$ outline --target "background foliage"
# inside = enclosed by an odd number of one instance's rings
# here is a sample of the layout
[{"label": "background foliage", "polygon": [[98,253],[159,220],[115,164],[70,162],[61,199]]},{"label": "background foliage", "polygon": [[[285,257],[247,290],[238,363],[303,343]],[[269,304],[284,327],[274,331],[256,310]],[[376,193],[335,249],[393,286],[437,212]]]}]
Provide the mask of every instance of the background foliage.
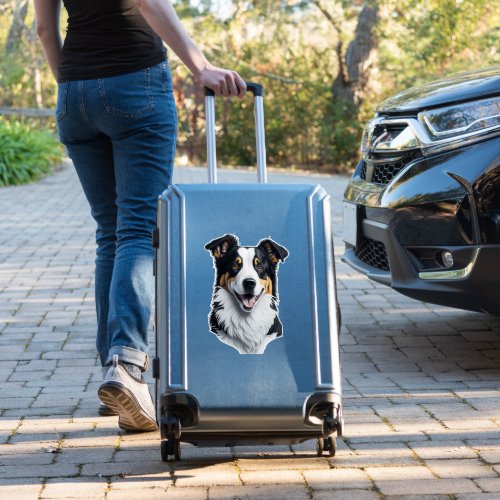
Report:
[{"label": "background foliage", "polygon": [[[363,122],[372,116],[376,105],[395,91],[455,72],[499,64],[500,12],[495,2],[484,0],[179,0],[174,4],[186,27],[214,64],[236,70],[247,79],[263,82],[266,92],[266,125],[269,163],[274,166],[304,168],[333,172],[349,170],[357,160],[359,138]],[[0,0],[0,106],[35,107],[54,107],[55,84],[44,61],[40,46],[36,41],[31,1],[26,0]],[[175,56],[171,53],[170,60],[173,71],[180,122],[178,152],[178,163],[198,163],[204,161],[205,150],[202,91]],[[218,153],[221,163],[228,165],[248,165],[254,163],[254,135],[251,100],[218,101]]]},{"label": "background foliage", "polygon": [[62,148],[54,134],[46,130],[38,130],[28,125],[17,122],[0,119],[0,186],[23,184],[34,180],[48,172],[53,165],[61,161],[63,155]]}]

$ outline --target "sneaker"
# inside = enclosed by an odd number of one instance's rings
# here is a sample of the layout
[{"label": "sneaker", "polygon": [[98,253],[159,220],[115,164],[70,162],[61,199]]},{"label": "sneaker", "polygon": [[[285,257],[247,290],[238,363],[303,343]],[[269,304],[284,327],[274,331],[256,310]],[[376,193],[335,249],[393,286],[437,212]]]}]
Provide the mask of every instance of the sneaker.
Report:
[{"label": "sneaker", "polygon": [[[105,417],[110,416],[117,416],[118,414],[117,412],[113,410],[105,404],[101,403],[98,407],[98,414]],[[109,368],[110,367],[102,367],[102,377],[104,381],[106,376],[106,375]]]},{"label": "sneaker", "polygon": [[155,411],[151,396],[147,384],[143,379],[139,380],[131,375],[123,364],[119,363],[118,355],[113,355],[113,363],[108,370],[103,384],[99,387],[98,394],[99,398],[105,405],[118,414],[119,418],[118,423],[120,428],[127,431],[154,431],[158,430],[155,417]]},{"label": "sneaker", "polygon": [[105,417],[110,416],[117,416],[118,414],[117,412],[108,406],[102,403],[101,403],[98,408],[98,414]]}]

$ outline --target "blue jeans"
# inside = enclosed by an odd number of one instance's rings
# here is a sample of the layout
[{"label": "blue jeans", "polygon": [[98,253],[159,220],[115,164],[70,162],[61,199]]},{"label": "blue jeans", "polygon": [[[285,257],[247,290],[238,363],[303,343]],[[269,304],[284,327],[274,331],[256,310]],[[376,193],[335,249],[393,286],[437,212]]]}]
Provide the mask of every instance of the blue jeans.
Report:
[{"label": "blue jeans", "polygon": [[97,349],[103,366],[111,362],[114,354],[118,354],[121,361],[135,364],[143,369],[147,368],[148,332],[154,292],[152,232],[155,225],[158,195],[170,184],[173,167],[177,129],[177,116],[168,61],[164,61],[156,66],[124,75],[91,80],[63,82],[59,84],[56,112],[60,138],[73,162],[96,223],[96,255],[95,290],[97,321]]}]

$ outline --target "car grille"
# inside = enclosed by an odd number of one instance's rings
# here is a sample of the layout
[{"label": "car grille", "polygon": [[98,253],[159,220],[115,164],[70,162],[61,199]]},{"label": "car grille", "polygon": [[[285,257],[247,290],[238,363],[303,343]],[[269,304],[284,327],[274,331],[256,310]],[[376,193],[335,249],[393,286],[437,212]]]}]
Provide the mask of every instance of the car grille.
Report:
[{"label": "car grille", "polygon": [[371,239],[365,238],[354,249],[354,253],[357,258],[363,262],[371,266],[381,270],[390,271],[389,263],[385,246],[382,242],[376,241]]},{"label": "car grille", "polygon": [[360,176],[362,179],[375,184],[386,185],[414,159],[419,155],[414,152],[394,161],[389,161],[386,163],[373,163],[373,168],[371,173],[369,173],[368,165],[367,161],[363,160],[360,172]]}]

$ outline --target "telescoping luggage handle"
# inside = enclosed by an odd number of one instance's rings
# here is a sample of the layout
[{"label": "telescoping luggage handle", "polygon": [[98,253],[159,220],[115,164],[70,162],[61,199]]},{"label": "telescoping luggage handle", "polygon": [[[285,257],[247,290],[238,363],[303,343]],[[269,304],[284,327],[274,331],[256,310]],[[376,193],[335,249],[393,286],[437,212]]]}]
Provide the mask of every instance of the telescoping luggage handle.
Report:
[{"label": "telescoping luggage handle", "polygon": [[[248,91],[252,92],[254,96],[255,126],[256,132],[256,145],[257,167],[258,183],[267,183],[266,147],[265,142],[264,111],[263,96],[263,87],[259,84],[250,82],[246,82]],[[215,93],[210,89],[205,87],[206,130],[207,136],[207,153],[208,173],[209,183],[217,183],[216,135],[215,130]]]}]

